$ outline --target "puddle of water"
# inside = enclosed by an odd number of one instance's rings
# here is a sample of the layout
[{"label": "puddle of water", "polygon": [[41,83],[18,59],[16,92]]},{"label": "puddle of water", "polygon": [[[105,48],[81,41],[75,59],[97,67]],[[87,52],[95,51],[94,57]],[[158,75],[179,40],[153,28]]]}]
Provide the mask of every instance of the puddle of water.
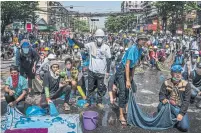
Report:
[{"label": "puddle of water", "polygon": [[156,94],[153,92],[148,90],[142,89],[141,91],[142,93],[151,94]]},{"label": "puddle of water", "polygon": [[188,109],[188,112],[194,113],[198,113],[201,112],[201,110],[199,109]]}]

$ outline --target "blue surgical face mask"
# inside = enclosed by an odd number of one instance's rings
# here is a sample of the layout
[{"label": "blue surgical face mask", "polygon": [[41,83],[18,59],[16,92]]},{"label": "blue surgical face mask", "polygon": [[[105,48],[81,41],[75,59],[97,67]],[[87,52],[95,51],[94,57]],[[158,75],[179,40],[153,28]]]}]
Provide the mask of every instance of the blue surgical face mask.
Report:
[{"label": "blue surgical face mask", "polygon": [[29,50],[29,48],[22,48],[23,52],[26,54],[28,54]]}]

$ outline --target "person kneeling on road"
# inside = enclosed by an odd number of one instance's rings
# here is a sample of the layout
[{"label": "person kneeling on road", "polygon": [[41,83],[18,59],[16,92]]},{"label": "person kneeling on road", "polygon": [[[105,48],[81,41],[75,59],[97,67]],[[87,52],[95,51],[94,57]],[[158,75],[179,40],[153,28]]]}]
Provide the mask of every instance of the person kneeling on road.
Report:
[{"label": "person kneeling on road", "polygon": [[43,79],[43,85],[45,92],[45,96],[42,96],[42,104],[44,100],[45,97],[47,102],[49,105],[52,101],[50,100],[56,99],[65,94],[64,105],[64,109],[65,111],[69,111],[70,109],[69,102],[71,90],[71,87],[70,87],[65,84],[60,83],[60,81],[62,77],[60,75],[59,64],[55,61],[51,61],[50,66],[49,72],[46,72]]},{"label": "person kneeling on road", "polygon": [[13,107],[17,105],[21,105],[21,101],[24,101],[26,95],[28,90],[28,83],[26,79],[22,76],[19,74],[19,70],[17,66],[11,66],[10,71],[10,76],[7,78],[4,90],[5,90],[5,99],[8,104]]},{"label": "person kneeling on road", "polygon": [[166,80],[161,87],[159,94],[159,101],[161,102],[158,107],[159,111],[160,111],[162,104],[166,104],[169,103],[173,106],[171,106],[171,110],[172,114],[176,117],[178,122],[177,123],[176,127],[180,130],[184,131],[188,131],[189,127],[189,121],[187,111],[189,106],[191,94],[191,88],[189,83],[184,80],[182,80],[182,76],[181,71],[182,73],[182,69],[181,65],[173,65],[171,68],[171,72],[172,78]]},{"label": "person kneeling on road", "polygon": [[[191,94],[192,92],[191,99],[191,103],[194,103],[196,96],[201,96],[201,62],[197,63],[195,70],[191,72],[190,76],[190,80],[189,81],[191,84]],[[201,108],[201,100],[199,100],[196,105],[198,108]]]}]

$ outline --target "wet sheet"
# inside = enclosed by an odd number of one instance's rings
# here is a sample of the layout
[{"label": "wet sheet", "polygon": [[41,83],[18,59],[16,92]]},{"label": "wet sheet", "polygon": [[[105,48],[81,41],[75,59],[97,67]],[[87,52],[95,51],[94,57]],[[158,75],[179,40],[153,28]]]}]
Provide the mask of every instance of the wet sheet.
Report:
[{"label": "wet sheet", "polygon": [[174,128],[173,127],[175,124],[175,118],[172,118],[171,109],[171,105],[169,104],[165,104],[167,105],[162,106],[161,110],[155,116],[151,116],[143,112],[136,103],[134,93],[133,94],[130,90],[128,105],[128,109],[127,120],[129,125],[137,126],[143,128],[143,129],[156,130],[162,130],[170,128]]}]

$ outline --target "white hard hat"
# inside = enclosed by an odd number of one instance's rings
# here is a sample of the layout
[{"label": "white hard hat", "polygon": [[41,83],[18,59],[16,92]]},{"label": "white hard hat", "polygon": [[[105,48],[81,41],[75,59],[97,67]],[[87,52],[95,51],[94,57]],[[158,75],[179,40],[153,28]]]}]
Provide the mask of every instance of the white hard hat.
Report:
[{"label": "white hard hat", "polygon": [[194,52],[195,55],[199,55],[199,52],[197,51]]},{"label": "white hard hat", "polygon": [[52,54],[49,54],[47,58],[51,60],[52,60],[56,59],[56,55]]},{"label": "white hard hat", "polygon": [[102,29],[98,29],[97,31],[96,29],[95,36],[96,37],[104,37],[105,35],[104,31]]},{"label": "white hard hat", "polygon": [[154,46],[154,49],[157,49],[157,46]]},{"label": "white hard hat", "polygon": [[127,49],[129,48],[125,48],[125,51],[129,50]]}]

